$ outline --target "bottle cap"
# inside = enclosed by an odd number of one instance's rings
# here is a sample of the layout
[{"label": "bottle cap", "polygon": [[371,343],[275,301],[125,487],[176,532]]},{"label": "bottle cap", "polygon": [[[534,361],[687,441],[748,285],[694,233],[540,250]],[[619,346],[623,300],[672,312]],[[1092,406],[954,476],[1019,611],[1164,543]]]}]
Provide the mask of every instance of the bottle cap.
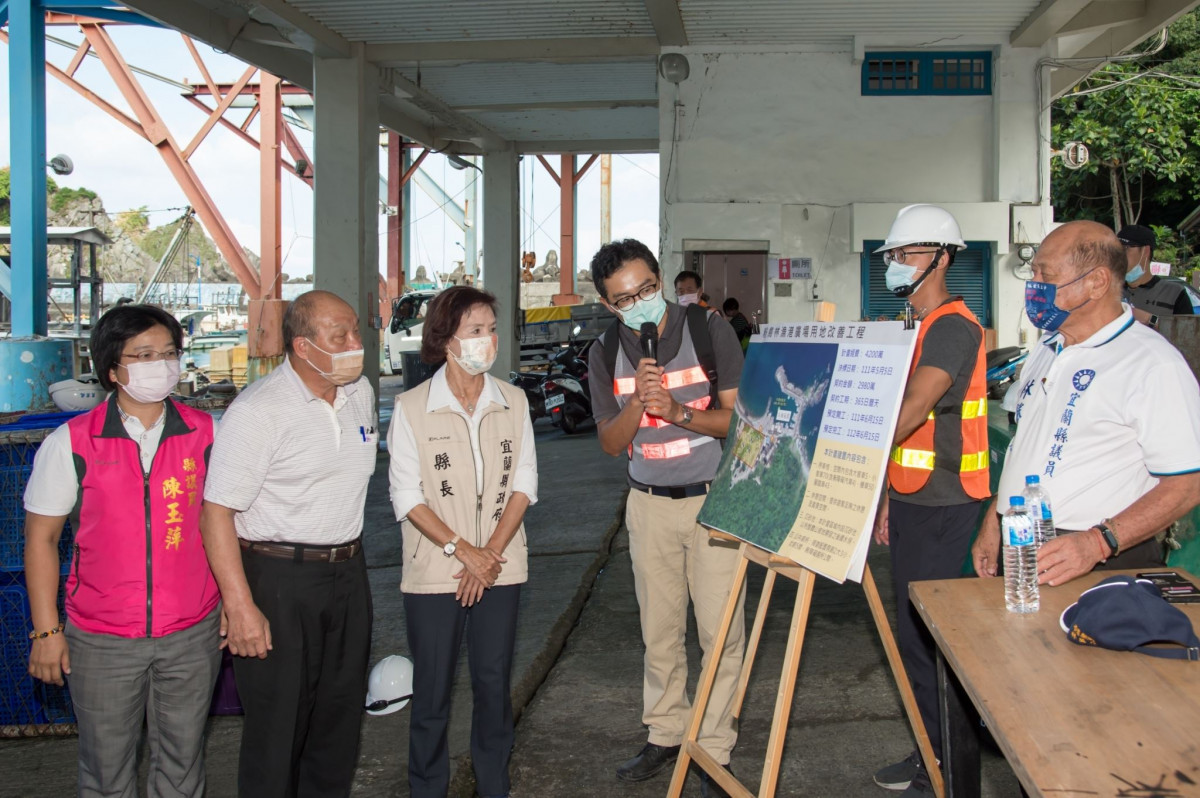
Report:
[{"label": "bottle cap", "polygon": [[1012,506],[1023,507],[1025,503],[1024,496],[1014,496],[1010,498],[1010,507]]},{"label": "bottle cap", "polygon": [[1027,485],[1038,484],[1040,483],[1040,477],[1037,475],[1029,475],[1025,477],[1025,481]]}]

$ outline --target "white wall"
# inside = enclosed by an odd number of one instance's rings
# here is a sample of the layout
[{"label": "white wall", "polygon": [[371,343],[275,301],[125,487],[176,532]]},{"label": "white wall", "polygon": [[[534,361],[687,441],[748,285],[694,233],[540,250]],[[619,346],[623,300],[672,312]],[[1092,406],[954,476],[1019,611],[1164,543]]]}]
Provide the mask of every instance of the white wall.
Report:
[{"label": "white wall", "polygon": [[[1011,242],[1018,240],[1010,220],[1010,204],[1038,204],[1038,159],[1047,157],[1038,132],[1046,117],[1038,111],[1036,61],[1042,53],[993,42],[955,48],[994,53],[992,96],[893,98],[861,95],[861,66],[849,45],[844,51],[773,52],[763,51],[712,52],[682,48],[691,65],[691,76],[679,86],[660,80],[661,259],[668,278],[680,269],[683,239],[768,240],[772,256],[812,256],[818,298],[837,303],[837,319],[855,319],[861,314],[860,259],[863,240],[884,239],[897,209],[915,202],[938,202],[957,216],[966,239],[991,242],[994,255],[993,315],[1002,346],[1016,343],[1024,283],[1012,274]],[[788,299],[768,290],[771,322],[813,319],[812,282],[796,282]],[[1050,220],[1046,204],[1020,212],[1027,241],[1039,242]]]}]

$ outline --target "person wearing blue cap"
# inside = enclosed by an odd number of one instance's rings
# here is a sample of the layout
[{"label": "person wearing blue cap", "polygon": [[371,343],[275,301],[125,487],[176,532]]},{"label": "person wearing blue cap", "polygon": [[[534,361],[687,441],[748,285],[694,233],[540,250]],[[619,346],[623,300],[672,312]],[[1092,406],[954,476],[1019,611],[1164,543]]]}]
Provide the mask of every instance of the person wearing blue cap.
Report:
[{"label": "person wearing blue cap", "polygon": [[1200,302],[1200,295],[1193,291],[1181,280],[1162,277],[1151,273],[1151,262],[1156,244],[1156,236],[1151,228],[1141,225],[1127,225],[1117,233],[1117,237],[1125,249],[1127,268],[1125,276],[1127,299],[1132,306],[1135,319],[1156,329],[1160,318],[1178,315],[1194,315]]}]

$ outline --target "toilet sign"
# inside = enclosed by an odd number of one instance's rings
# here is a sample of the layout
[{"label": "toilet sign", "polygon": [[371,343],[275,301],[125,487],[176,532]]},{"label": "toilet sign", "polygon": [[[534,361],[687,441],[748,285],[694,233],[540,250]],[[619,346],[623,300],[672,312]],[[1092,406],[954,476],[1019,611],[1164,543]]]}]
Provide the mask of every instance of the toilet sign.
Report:
[{"label": "toilet sign", "polygon": [[807,280],[812,278],[812,259],[808,257],[797,257],[793,258],[768,258],[768,278],[776,280]]}]

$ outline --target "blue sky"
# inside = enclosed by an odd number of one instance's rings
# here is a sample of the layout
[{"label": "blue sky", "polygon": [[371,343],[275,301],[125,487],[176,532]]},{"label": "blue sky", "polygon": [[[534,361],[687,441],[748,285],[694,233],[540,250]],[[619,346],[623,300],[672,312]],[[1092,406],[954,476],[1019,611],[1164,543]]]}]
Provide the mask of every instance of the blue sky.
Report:
[{"label": "blue sky", "polygon": [[[154,226],[178,217],[187,199],[151,145],[53,77],[47,75],[47,155],[66,153],[75,161],[75,173],[55,180],[68,187],[84,186],[100,194],[109,213],[146,206]],[[209,134],[190,161],[242,245],[259,251],[258,193],[246,176],[258,174],[257,150],[218,126]],[[658,239],[658,155],[613,156],[612,236],[637,237],[655,249]],[[202,83],[201,76],[177,32],[147,27],[110,26],[108,30],[128,63],[179,82]],[[522,162],[522,249],[534,249],[541,264],[548,249],[558,249],[559,222],[558,189],[534,157],[529,155]],[[462,259],[461,232],[422,190],[412,189],[411,264],[432,265],[450,271],[450,261]],[[312,273],[312,195],[306,185],[285,172],[283,177],[282,218],[283,271],[294,277]],[[205,119],[202,113],[181,97],[180,88],[141,75],[138,79],[182,148]],[[585,265],[600,243],[599,164],[593,166],[578,187],[576,218],[578,263]],[[126,105],[97,58],[88,57],[75,77],[114,106],[127,111]],[[238,78],[247,65],[199,42],[196,46],[215,81],[229,84]],[[9,163],[8,46],[0,46],[0,165]],[[422,167],[461,203],[465,174],[448,167],[444,157],[430,154]],[[47,41],[47,58],[60,68],[69,64],[72,50]],[[83,37],[72,27],[50,27],[47,34],[77,44]],[[297,136],[316,162],[311,133],[296,129]],[[227,117],[240,123],[246,112],[235,108]],[[558,156],[547,158],[558,169]],[[256,122],[249,131],[257,137]]]}]

